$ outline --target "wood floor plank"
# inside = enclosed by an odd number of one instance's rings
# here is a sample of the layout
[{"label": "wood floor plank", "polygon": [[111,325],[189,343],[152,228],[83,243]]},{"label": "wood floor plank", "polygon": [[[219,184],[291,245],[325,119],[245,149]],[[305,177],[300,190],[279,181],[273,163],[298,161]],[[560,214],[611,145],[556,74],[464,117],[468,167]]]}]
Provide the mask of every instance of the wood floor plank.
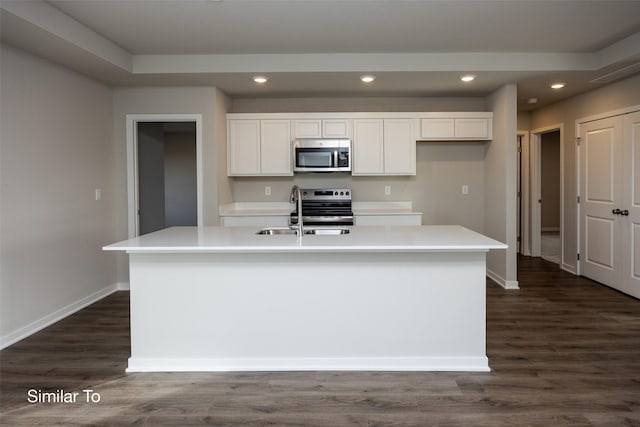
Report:
[{"label": "wood floor plank", "polygon": [[[640,301],[604,286],[559,270],[554,264],[537,258],[518,259],[520,290],[509,292],[488,281],[487,288],[487,350],[492,372],[272,372],[220,373],[124,373],[130,353],[128,292],[118,292],[0,352],[0,424],[15,426],[215,425],[220,426],[487,426],[640,426]],[[28,390],[37,388],[45,392],[94,390],[100,393],[100,403],[28,403]]]}]

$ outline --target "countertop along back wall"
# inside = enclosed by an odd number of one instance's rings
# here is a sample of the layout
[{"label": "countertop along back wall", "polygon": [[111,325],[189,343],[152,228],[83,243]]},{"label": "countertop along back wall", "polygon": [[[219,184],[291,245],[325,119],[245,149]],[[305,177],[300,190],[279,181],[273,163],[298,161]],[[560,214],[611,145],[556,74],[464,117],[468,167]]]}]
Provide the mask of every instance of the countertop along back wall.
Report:
[{"label": "countertop along back wall", "polygon": [[[414,209],[423,213],[423,224],[460,224],[482,233],[484,225],[484,168],[485,142],[418,142],[417,147],[417,176],[353,177],[347,174],[297,174],[293,177],[277,177],[231,178],[233,201],[283,202],[287,200],[291,186],[297,184],[304,188],[348,187],[353,189],[354,201],[413,201]],[[485,98],[392,97],[388,98],[282,98],[260,99],[234,99],[229,112],[258,113],[297,112],[411,112],[434,111],[486,111]],[[263,188],[268,185],[272,187],[272,196],[265,196]],[[469,186],[469,195],[463,196],[460,188],[465,184]],[[385,197],[383,188],[390,184],[392,194]]]}]

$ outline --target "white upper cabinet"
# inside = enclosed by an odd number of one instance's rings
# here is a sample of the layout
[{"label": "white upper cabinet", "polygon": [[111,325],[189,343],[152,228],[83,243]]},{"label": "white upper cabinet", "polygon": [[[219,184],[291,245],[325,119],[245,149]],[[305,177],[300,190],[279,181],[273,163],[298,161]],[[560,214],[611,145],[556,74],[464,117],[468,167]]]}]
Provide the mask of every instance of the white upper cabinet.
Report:
[{"label": "white upper cabinet", "polygon": [[384,144],[383,123],[383,119],[358,119],[354,121],[354,134],[352,152],[352,175],[379,175],[384,174]]},{"label": "white upper cabinet", "polygon": [[351,120],[347,119],[301,119],[299,120],[293,120],[293,138],[351,138]]},{"label": "white upper cabinet", "polygon": [[228,175],[260,175],[260,120],[228,120]]},{"label": "white upper cabinet", "polygon": [[384,119],[384,161],[385,165],[384,169],[386,175],[416,175],[416,149],[415,120],[411,119]]},{"label": "white upper cabinet", "polygon": [[420,123],[420,140],[488,140],[492,139],[492,122],[491,113],[483,113],[484,117],[463,117],[470,113],[457,113],[460,117],[454,117],[452,112],[450,116],[421,118]]},{"label": "white upper cabinet", "polygon": [[271,176],[282,175],[293,175],[290,123],[290,120],[261,120],[261,149],[260,153],[261,165],[261,175],[267,175]]},{"label": "white upper cabinet", "polygon": [[356,119],[354,123],[353,156],[353,175],[416,175],[416,138],[414,128],[415,119]]},{"label": "white upper cabinet", "polygon": [[231,113],[227,114],[228,132],[228,176],[292,176],[293,172],[291,141],[296,138],[352,138],[352,175],[416,175],[416,141],[486,141],[492,139],[492,112],[396,112],[350,113]]},{"label": "white upper cabinet", "polygon": [[290,120],[228,120],[228,176],[269,176],[292,175],[291,142]]}]

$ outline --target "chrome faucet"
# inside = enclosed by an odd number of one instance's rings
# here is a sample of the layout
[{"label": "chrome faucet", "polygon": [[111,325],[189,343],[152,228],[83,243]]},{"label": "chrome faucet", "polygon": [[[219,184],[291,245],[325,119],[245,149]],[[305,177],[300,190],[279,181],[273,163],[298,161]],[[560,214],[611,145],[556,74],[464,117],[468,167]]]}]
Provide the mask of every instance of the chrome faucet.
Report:
[{"label": "chrome faucet", "polygon": [[297,203],[297,208],[296,208],[298,220],[297,226],[297,230],[298,236],[302,237],[303,233],[303,226],[302,203],[302,198],[301,191],[298,185],[294,185],[291,190],[290,197],[290,203]]}]

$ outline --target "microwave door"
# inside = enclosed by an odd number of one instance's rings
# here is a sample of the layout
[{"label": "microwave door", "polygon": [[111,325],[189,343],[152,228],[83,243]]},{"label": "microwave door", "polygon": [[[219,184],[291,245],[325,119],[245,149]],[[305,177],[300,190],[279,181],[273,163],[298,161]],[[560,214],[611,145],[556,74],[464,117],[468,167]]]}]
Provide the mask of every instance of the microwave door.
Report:
[{"label": "microwave door", "polygon": [[297,161],[298,167],[307,168],[332,168],[332,152],[324,151],[316,151],[318,150],[309,151],[299,150],[297,153]]}]

